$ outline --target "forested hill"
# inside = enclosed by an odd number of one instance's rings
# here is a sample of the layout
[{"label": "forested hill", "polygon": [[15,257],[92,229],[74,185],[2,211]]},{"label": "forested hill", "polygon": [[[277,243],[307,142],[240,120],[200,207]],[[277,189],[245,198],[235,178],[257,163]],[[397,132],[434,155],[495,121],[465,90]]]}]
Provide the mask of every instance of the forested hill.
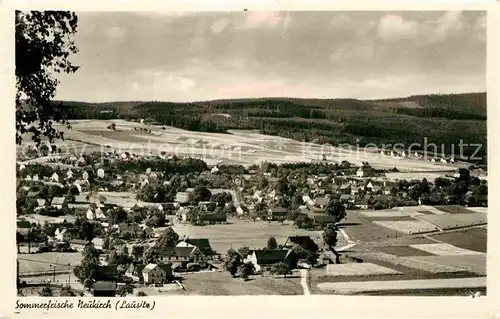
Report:
[{"label": "forested hill", "polygon": [[[132,120],[143,118],[149,121],[194,131],[215,132],[225,132],[229,129],[259,129],[262,133],[282,136],[298,140],[323,142],[335,145],[342,143],[382,143],[387,144],[402,143],[406,145],[413,143],[422,143],[425,136],[430,143],[443,144],[448,152],[453,144],[457,145],[461,141],[470,144],[485,144],[481,152],[486,153],[486,93],[467,93],[463,94],[420,95],[398,98],[374,100],[340,99],[268,98],[218,100],[180,103],[151,101],[91,103],[60,101],[69,119],[107,119],[120,118]],[[475,149],[469,148],[464,153],[473,153]]]}]

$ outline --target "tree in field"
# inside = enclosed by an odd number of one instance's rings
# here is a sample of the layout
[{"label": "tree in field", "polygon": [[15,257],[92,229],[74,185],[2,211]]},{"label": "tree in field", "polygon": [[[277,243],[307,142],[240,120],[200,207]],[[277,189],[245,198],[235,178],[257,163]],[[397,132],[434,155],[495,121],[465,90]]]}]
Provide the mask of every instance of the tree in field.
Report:
[{"label": "tree in field", "polygon": [[240,248],[239,247],[238,252],[242,258],[246,258],[249,255],[250,251],[249,247],[248,246],[244,246]]},{"label": "tree in field", "polygon": [[323,240],[330,250],[335,256],[335,263],[338,264],[340,263],[340,256],[339,254],[334,248],[337,243],[337,232],[334,225],[333,224],[329,224],[323,233]]},{"label": "tree in field", "polygon": [[175,247],[179,241],[179,235],[171,228],[173,227],[169,227],[164,231],[166,232],[162,233],[156,244],[156,247]]},{"label": "tree in field", "polygon": [[156,250],[152,247],[151,247],[146,250],[145,250],[143,255],[142,257],[142,261],[144,264],[155,263],[159,260],[159,256]]},{"label": "tree in field", "polygon": [[224,263],[224,269],[228,271],[232,276],[233,277],[235,277],[238,271],[238,267],[242,264],[242,259],[240,255],[235,251],[234,250],[230,250],[229,252],[228,250],[228,254]]},{"label": "tree in field", "polygon": [[74,268],[74,273],[79,280],[83,283],[86,288],[90,289],[96,277],[98,268],[100,263],[99,260],[99,253],[94,247],[90,246],[91,247],[86,247],[82,253],[83,257],[80,265]]},{"label": "tree in field", "polygon": [[209,201],[212,195],[210,191],[207,187],[203,186],[197,186],[194,188],[193,195],[193,200],[196,204],[197,203],[201,201]]},{"label": "tree in field", "polygon": [[253,264],[249,262],[250,263],[243,263],[238,266],[237,274],[238,273],[240,277],[241,278],[245,280],[245,281],[248,280],[248,276],[252,274],[254,270],[254,268]]},{"label": "tree in field", "polygon": [[78,68],[69,61],[69,56],[78,52],[72,38],[77,28],[77,16],[74,12],[52,11],[31,11],[27,12],[15,11],[15,48],[16,102],[16,143],[21,144],[23,139],[21,134],[30,133],[34,141],[39,145],[41,141],[41,137],[46,136],[51,143],[54,138],[63,138],[62,133],[57,131],[53,126],[54,123],[68,124],[66,117],[61,107],[53,102],[59,81],[54,77],[54,73],[74,73]]},{"label": "tree in field", "polygon": [[136,245],[132,246],[132,251],[131,253],[134,259],[134,261],[139,261],[141,257],[142,256],[143,256],[145,248],[141,245]]},{"label": "tree in field", "polygon": [[292,274],[292,272],[290,266],[286,263],[281,262],[276,264],[271,267],[270,272],[273,276],[276,275],[282,275],[286,278],[287,275]]},{"label": "tree in field", "polygon": [[330,215],[335,217],[337,223],[346,217],[346,211],[345,207],[339,200],[331,198],[326,207],[326,213]]},{"label": "tree in field", "polygon": [[274,237],[270,237],[267,242],[266,249],[270,250],[275,249],[279,248],[278,247],[278,244],[275,238]]}]

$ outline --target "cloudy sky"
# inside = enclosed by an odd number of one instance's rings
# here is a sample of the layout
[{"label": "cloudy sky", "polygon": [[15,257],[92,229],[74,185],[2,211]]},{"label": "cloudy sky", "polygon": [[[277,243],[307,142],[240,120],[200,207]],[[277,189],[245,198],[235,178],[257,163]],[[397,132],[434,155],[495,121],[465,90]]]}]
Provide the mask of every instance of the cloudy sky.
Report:
[{"label": "cloudy sky", "polygon": [[371,98],[394,97],[426,93],[474,92],[486,90],[486,17],[484,12],[462,11],[436,12],[294,12],[146,13],[83,12],[78,14],[79,26],[75,41],[80,52],[71,58],[80,68],[76,74],[61,76],[57,98],[65,100],[98,101],[155,100],[172,101],[188,101],[226,98],[280,96],[346,98]]}]

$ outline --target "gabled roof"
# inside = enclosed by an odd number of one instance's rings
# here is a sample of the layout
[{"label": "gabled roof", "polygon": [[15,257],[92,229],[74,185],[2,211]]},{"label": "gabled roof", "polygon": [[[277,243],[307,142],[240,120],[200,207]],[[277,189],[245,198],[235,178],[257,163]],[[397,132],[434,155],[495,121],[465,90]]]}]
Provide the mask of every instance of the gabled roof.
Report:
[{"label": "gabled roof", "polygon": [[150,272],[155,269],[158,265],[153,263],[151,263],[147,265],[143,268],[142,273],[146,273],[146,274]]},{"label": "gabled roof", "polygon": [[287,242],[292,242],[290,243],[301,245],[301,246],[310,244],[310,243],[314,241],[309,237],[311,236],[290,236],[287,238]]},{"label": "gabled roof", "polygon": [[162,257],[188,257],[198,248],[194,247],[176,247],[172,248],[159,248],[156,250],[159,256]]},{"label": "gabled roof", "polygon": [[288,212],[288,209],[283,207],[272,207],[274,208],[270,208],[270,212],[273,213],[284,213]]},{"label": "gabled roof", "polygon": [[32,198],[37,196],[39,193],[38,191],[30,191],[27,193],[27,197],[28,197]]},{"label": "gabled roof", "polygon": [[141,263],[131,263],[128,269],[127,270],[128,273],[130,273],[135,276],[138,276],[143,273],[143,269],[145,268],[145,265]]},{"label": "gabled roof", "polygon": [[39,207],[45,206],[46,202],[46,200],[44,199],[36,199],[37,203]]},{"label": "gabled roof", "polygon": [[211,248],[210,244],[209,239],[205,238],[190,238],[186,239],[187,244],[188,243],[199,248],[199,249],[203,251],[205,249]]},{"label": "gabled roof", "polygon": [[315,204],[318,206],[326,206],[328,204],[329,200],[327,197],[320,197],[315,199]]},{"label": "gabled roof", "polygon": [[63,205],[66,201],[66,197],[54,197],[51,202],[51,205]]},{"label": "gabled roof", "polygon": [[355,197],[354,195],[348,194],[342,194],[340,197],[341,200],[345,200],[343,199],[347,200],[354,199]]},{"label": "gabled roof", "polygon": [[255,250],[254,253],[256,257],[258,265],[259,264],[272,264],[281,262],[285,261],[285,260],[289,253],[289,250],[275,249],[273,250]]},{"label": "gabled roof", "polygon": [[86,245],[92,242],[89,242],[91,241],[76,239],[72,239],[71,241],[70,239],[70,244]]}]

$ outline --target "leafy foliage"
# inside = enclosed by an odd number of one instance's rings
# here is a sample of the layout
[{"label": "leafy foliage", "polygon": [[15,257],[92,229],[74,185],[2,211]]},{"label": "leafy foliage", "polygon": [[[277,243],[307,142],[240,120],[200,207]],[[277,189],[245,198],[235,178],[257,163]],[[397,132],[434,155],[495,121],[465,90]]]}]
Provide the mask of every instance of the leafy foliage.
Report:
[{"label": "leafy foliage", "polygon": [[16,79],[16,143],[21,144],[23,134],[32,133],[32,139],[39,144],[42,136],[46,136],[51,142],[55,138],[63,138],[62,134],[53,127],[54,122],[68,124],[61,107],[55,104],[52,100],[54,98],[59,81],[54,77],[54,73],[74,73],[78,68],[69,61],[68,57],[78,51],[71,37],[76,33],[77,25],[77,17],[75,13],[59,11],[31,11],[27,12],[15,11],[15,45],[16,65],[15,69]]}]

